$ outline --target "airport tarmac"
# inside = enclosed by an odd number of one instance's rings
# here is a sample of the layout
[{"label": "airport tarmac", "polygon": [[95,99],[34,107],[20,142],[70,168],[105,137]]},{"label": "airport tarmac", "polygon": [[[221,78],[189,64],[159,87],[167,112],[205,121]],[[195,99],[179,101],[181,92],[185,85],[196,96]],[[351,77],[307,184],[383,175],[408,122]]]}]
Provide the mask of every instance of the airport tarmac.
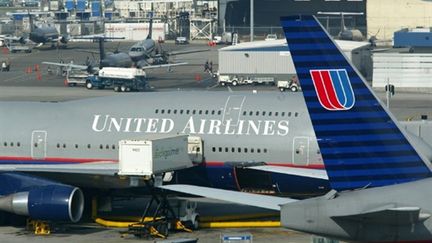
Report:
[{"label": "airport tarmac", "polygon": [[[42,61],[59,61],[79,63],[83,63],[88,56],[93,59],[92,55],[80,50],[97,50],[97,43],[84,42],[86,43],[70,43],[67,49],[50,49],[45,47],[40,50],[35,50],[29,54],[22,53],[10,54],[0,53],[0,60],[4,58],[10,58],[12,64],[10,72],[0,72],[0,100],[27,101],[60,101],[100,96],[123,95],[129,95],[126,93],[116,93],[111,90],[88,90],[83,87],[66,87],[63,82],[64,77],[54,74],[48,74],[47,67],[41,64]],[[202,72],[205,60],[211,60],[214,64],[214,70],[217,70],[217,47],[208,47],[204,44],[195,44],[178,46],[168,43],[163,46],[168,50],[173,50],[203,48],[209,48],[209,52],[188,54],[176,58],[176,62],[187,61],[189,65],[174,67],[171,72],[166,69],[151,70],[147,72],[152,92],[160,92],[178,90],[212,90],[224,92],[229,92],[227,87],[218,87],[216,81],[207,73]],[[66,232],[58,232],[46,237],[36,237],[21,228],[9,227],[0,227],[0,242],[57,242],[61,241],[74,242],[117,242],[122,241],[118,229],[108,229],[91,223],[87,224],[68,226]],[[255,242],[312,242],[312,236],[280,228],[239,228],[237,229],[204,229],[191,233],[180,233],[172,234],[170,238],[199,238],[199,242],[220,242],[220,235],[232,233],[252,233]],[[396,91],[396,95],[392,98],[391,110],[399,120],[405,120],[411,117],[417,118],[422,114],[431,115],[432,95],[428,93]],[[231,91],[244,90],[263,92],[280,92],[273,86],[244,86],[242,87],[231,87]],[[107,49],[114,51],[118,44],[107,42]],[[121,43],[119,49],[126,49],[132,43]],[[377,92],[378,97],[385,100],[385,92]],[[127,241],[144,241],[129,236]],[[35,65],[39,65],[40,72],[35,71]],[[27,72],[29,67],[33,69],[31,73]]]}]

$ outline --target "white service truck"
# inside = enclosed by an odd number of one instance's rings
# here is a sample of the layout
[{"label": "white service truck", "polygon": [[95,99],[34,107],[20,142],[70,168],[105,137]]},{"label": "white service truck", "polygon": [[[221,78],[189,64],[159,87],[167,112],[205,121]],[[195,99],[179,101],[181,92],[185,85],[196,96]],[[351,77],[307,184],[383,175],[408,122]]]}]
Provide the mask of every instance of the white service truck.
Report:
[{"label": "white service truck", "polygon": [[293,82],[292,80],[289,81],[285,80],[281,80],[277,82],[277,86],[280,91],[283,92],[286,90],[289,90],[293,92],[297,92],[299,89],[299,84],[298,86],[297,82]]},{"label": "white service truck", "polygon": [[233,86],[251,84],[263,84],[274,85],[275,83],[275,78],[273,77],[253,77],[245,76],[247,77],[236,75],[218,75],[218,81],[221,86],[231,85]]},{"label": "white service truck", "polygon": [[104,67],[95,74],[87,77],[86,82],[86,88],[91,89],[95,87],[100,89],[109,88],[113,88],[117,92],[125,92],[142,90],[146,89],[147,85],[146,78],[146,74],[143,69],[135,68],[126,68],[108,67]]}]

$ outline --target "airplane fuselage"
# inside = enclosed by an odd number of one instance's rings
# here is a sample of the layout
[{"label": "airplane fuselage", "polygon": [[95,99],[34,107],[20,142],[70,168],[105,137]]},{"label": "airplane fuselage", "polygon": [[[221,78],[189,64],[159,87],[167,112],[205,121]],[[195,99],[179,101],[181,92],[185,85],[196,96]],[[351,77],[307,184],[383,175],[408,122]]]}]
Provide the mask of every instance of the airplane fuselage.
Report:
[{"label": "airplane fuselage", "polygon": [[34,29],[29,35],[29,39],[34,42],[37,43],[41,43],[46,44],[44,43],[50,42],[59,38],[59,34],[55,27],[48,26],[46,27],[42,27]]},{"label": "airplane fuselage", "polygon": [[153,51],[154,51],[156,44],[154,40],[150,39],[146,39],[144,40],[139,42],[133,45],[129,50],[128,54],[133,61],[136,62],[151,57]]},{"label": "airplane fuselage", "polygon": [[[0,102],[0,111],[3,115],[0,119],[0,164],[29,163],[39,164],[66,163],[81,163],[103,161],[118,161],[118,142],[122,139],[142,139],[151,134],[185,134],[201,137],[204,143],[204,161],[200,166],[177,173],[177,181],[199,180],[216,187],[231,189],[243,189],[258,178],[248,178],[236,173],[236,165],[246,166],[253,163],[266,163],[271,165],[290,166],[310,168],[322,168],[321,158],[304,104],[298,94],[268,93],[180,92],[160,92],[89,99],[59,103]],[[267,178],[269,188],[281,193],[292,190],[305,191],[301,184],[294,189],[284,176],[257,173],[261,176]],[[89,179],[90,186],[85,184],[83,179],[69,182],[91,187],[97,185]],[[317,185],[305,185],[319,190]],[[239,181],[239,177],[243,178],[243,182]],[[328,188],[322,188],[323,192]]]}]

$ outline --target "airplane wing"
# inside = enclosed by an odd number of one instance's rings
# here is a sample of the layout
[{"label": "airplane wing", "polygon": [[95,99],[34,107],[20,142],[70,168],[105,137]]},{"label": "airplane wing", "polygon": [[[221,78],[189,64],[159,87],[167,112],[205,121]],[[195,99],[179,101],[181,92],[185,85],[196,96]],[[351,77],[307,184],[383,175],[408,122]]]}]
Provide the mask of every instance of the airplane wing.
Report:
[{"label": "airplane wing", "polygon": [[150,65],[144,66],[140,68],[142,69],[153,69],[160,68],[171,67],[183,65],[187,65],[189,63],[185,62],[181,62],[183,63],[178,63],[166,64]]},{"label": "airplane wing", "polygon": [[317,179],[328,180],[328,178],[327,174],[325,170],[313,169],[295,168],[291,167],[277,166],[264,165],[260,166],[257,166],[247,167],[247,169],[251,169],[270,172],[274,173],[278,173],[296,176],[304,177],[308,177]]},{"label": "airplane wing", "polygon": [[167,52],[168,56],[172,56],[186,54],[194,53],[199,52],[203,52],[211,50],[209,49],[192,49],[190,50],[177,51]]},{"label": "airplane wing", "polygon": [[58,164],[8,164],[0,165],[0,171],[5,171],[12,172],[10,171],[19,172],[37,172],[60,173],[82,174],[103,175],[116,175],[119,169],[117,162],[105,161],[100,162],[82,163]]},{"label": "airplane wing", "polygon": [[373,223],[394,225],[415,224],[413,223],[425,221],[426,219],[430,218],[430,214],[421,212],[421,208],[417,207],[394,207],[394,205],[389,205],[387,206],[372,210],[357,214],[345,215],[337,216],[333,216],[332,219],[337,220],[341,220],[360,221],[368,223]]},{"label": "airplane wing", "polygon": [[57,66],[66,67],[71,69],[75,69],[86,70],[88,69],[88,66],[84,65],[70,63],[66,63],[50,62],[42,62],[42,64]]},{"label": "airplane wing", "polygon": [[199,196],[220,200],[236,203],[258,207],[268,209],[276,210],[280,211],[280,205],[298,201],[294,199],[278,197],[274,196],[270,196],[240,192],[218,189],[190,185],[180,184],[175,184],[171,185],[164,185],[160,186],[160,188],[173,191]]}]

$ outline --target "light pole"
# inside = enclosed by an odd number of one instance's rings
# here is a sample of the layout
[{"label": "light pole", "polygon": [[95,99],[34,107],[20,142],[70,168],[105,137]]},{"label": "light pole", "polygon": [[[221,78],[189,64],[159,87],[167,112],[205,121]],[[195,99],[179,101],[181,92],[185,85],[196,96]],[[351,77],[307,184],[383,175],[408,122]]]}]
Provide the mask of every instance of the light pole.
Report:
[{"label": "light pole", "polygon": [[254,40],[254,0],[250,0],[250,41],[253,42]]}]

